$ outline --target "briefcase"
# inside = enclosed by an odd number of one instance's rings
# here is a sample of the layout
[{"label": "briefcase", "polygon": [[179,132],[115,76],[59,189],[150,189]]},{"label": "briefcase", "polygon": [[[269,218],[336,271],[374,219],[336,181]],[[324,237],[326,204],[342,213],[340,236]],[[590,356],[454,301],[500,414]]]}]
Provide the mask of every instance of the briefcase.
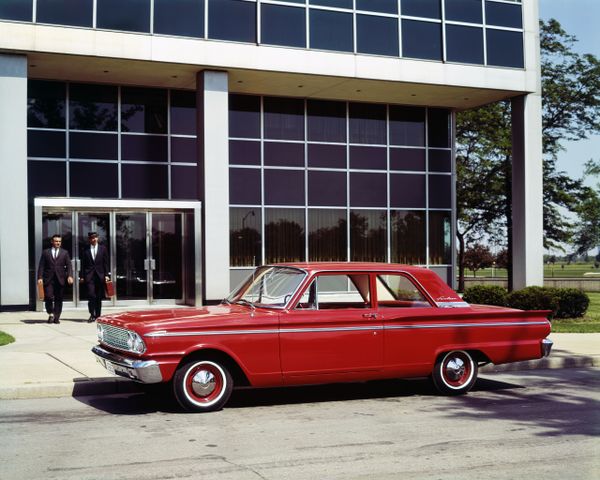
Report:
[{"label": "briefcase", "polygon": [[44,292],[44,288],[43,284],[37,283],[37,287],[38,297],[40,301],[43,301],[45,297]]},{"label": "briefcase", "polygon": [[105,282],[105,292],[107,297],[113,297],[115,293],[114,290],[114,286],[112,281],[110,280]]}]

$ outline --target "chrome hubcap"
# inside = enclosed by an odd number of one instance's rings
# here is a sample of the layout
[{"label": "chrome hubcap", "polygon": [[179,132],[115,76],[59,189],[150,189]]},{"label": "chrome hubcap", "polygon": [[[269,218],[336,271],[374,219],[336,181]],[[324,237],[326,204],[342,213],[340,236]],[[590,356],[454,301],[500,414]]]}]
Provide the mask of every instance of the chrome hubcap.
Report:
[{"label": "chrome hubcap", "polygon": [[216,381],[215,377],[213,373],[207,370],[200,370],[196,372],[192,379],[191,385],[193,390],[196,395],[203,397],[210,395],[216,388]]},{"label": "chrome hubcap", "polygon": [[453,381],[457,381],[464,376],[466,368],[463,360],[457,357],[456,357],[447,362],[445,370],[446,370],[446,377]]}]

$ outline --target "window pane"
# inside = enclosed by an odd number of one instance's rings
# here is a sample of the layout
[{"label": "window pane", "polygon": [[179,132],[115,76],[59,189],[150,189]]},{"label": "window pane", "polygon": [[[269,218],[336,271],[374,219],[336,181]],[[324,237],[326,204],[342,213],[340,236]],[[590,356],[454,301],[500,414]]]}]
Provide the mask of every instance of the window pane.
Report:
[{"label": "window pane", "polygon": [[523,46],[523,36],[521,32],[517,32],[486,29],[487,51],[487,59],[488,65],[522,68],[524,67]]},{"label": "window pane", "polygon": [[424,171],[425,171],[425,159],[426,161],[425,149],[410,149],[390,148],[390,170]]},{"label": "window pane", "polygon": [[391,211],[391,259],[392,263],[410,264],[425,264],[426,231],[425,220],[425,212],[417,211]]},{"label": "window pane", "polygon": [[97,0],[97,28],[139,32],[150,32],[150,0]]},{"label": "window pane", "polygon": [[452,203],[451,192],[451,175],[429,175],[429,208],[451,208]]},{"label": "window pane", "polygon": [[168,167],[165,165],[140,165],[124,164],[121,166],[122,178],[122,198],[161,199],[166,199],[168,196]]},{"label": "window pane", "polygon": [[272,97],[264,97],[264,118],[265,138],[272,139],[304,140],[304,101],[300,99]]},{"label": "window pane", "polygon": [[154,33],[195,37],[204,37],[204,0],[154,0]]},{"label": "window pane", "polygon": [[413,16],[430,18],[441,19],[441,13],[440,0],[401,0],[401,13],[405,16]]},{"label": "window pane", "polygon": [[482,0],[445,0],[445,19],[449,20],[482,24]]},{"label": "window pane", "polygon": [[23,21],[32,22],[32,0],[4,0],[0,2],[0,19]]},{"label": "window pane", "polygon": [[126,87],[122,87],[122,94],[121,117],[122,131],[127,132],[156,133],[167,133],[167,91],[160,89]]},{"label": "window pane", "polygon": [[208,24],[208,34],[209,38],[234,41],[256,43],[256,3],[236,0],[209,0]]},{"label": "window pane", "polygon": [[387,203],[387,197],[386,174],[374,173],[350,173],[350,205],[356,207],[386,207]]},{"label": "window pane", "polygon": [[197,138],[189,138],[171,137],[171,161],[181,163],[197,163]]},{"label": "window pane", "polygon": [[270,166],[289,166],[304,167],[304,143],[286,143],[264,142],[264,164]]},{"label": "window pane", "polygon": [[378,307],[391,308],[416,308],[431,307],[428,301],[411,280],[401,275],[393,274],[377,275],[377,289]]},{"label": "window pane", "polygon": [[137,135],[130,135],[124,134],[121,136],[122,160],[157,162],[168,162],[168,151],[167,136]]},{"label": "window pane", "polygon": [[404,107],[391,105],[389,108],[389,118],[390,144],[395,145],[425,146],[425,109],[418,107]]},{"label": "window pane", "polygon": [[442,43],[441,24],[437,23],[429,23],[410,20],[402,20],[402,56],[404,57],[437,60],[442,60]]},{"label": "window pane", "polygon": [[69,137],[69,154],[70,158],[87,159],[118,160],[118,134],[87,133],[70,132]]},{"label": "window pane", "polygon": [[352,146],[350,149],[350,168],[355,169],[368,169],[387,170],[387,151],[385,147],[364,147]]},{"label": "window pane", "polygon": [[81,197],[118,198],[118,168],[117,164],[97,163],[70,162],[69,166],[70,178],[70,196]]},{"label": "window pane", "polygon": [[484,64],[483,29],[481,28],[453,25],[446,25],[447,60],[453,62],[480,64]]},{"label": "window pane", "polygon": [[310,48],[316,49],[340,51],[350,52],[354,52],[353,41],[353,23],[352,14],[329,11],[310,9]]},{"label": "window pane", "polygon": [[117,131],[117,113],[118,91],[117,87],[100,85],[84,84],[71,84],[69,88],[69,125],[71,129],[78,130],[90,130],[113,131]]},{"label": "window pane", "polygon": [[308,4],[313,5],[332,7],[351,9],[353,8],[353,0],[309,0]]},{"label": "window pane", "polygon": [[307,105],[307,109],[308,141],[346,142],[346,103],[342,102],[313,100],[308,100]]},{"label": "window pane", "polygon": [[265,209],[265,263],[296,262],[305,260],[305,224],[304,209]]},{"label": "window pane", "polygon": [[172,199],[194,200],[198,199],[198,172],[197,167],[187,166],[171,166],[171,195]]},{"label": "window pane", "polygon": [[308,166],[315,168],[340,168],[344,169],[347,167],[346,154],[346,146],[339,145],[308,144]]},{"label": "window pane", "polygon": [[347,222],[345,210],[334,210],[308,209],[308,231],[309,261],[347,261]]},{"label": "window pane", "polygon": [[171,90],[170,94],[171,96],[170,101],[171,103],[170,110],[171,134],[197,135],[196,118],[196,92],[186,91]]},{"label": "window pane", "polygon": [[451,216],[450,212],[441,212],[431,211],[429,214],[429,248],[430,256],[429,263],[434,264],[451,264],[452,260],[452,250],[451,237],[452,233],[451,222]]},{"label": "window pane", "polygon": [[347,193],[346,172],[316,171],[308,171],[308,204],[312,206],[345,206],[347,203]]},{"label": "window pane", "polygon": [[233,94],[229,96],[229,136],[233,138],[260,138],[260,96],[240,95]]},{"label": "window pane", "polygon": [[229,164],[248,165],[261,165],[261,152],[260,148],[261,146],[260,142],[252,141],[237,141],[231,140],[229,143]]},{"label": "window pane", "polygon": [[398,20],[394,18],[380,17],[368,15],[356,15],[357,29],[357,51],[361,53],[394,56],[399,56],[398,33]]},{"label": "window pane", "polygon": [[45,23],[86,27],[92,27],[93,13],[93,0],[37,0],[37,9],[36,22]]},{"label": "window pane", "polygon": [[450,150],[429,150],[429,171],[434,172],[451,172],[452,163],[451,154]]},{"label": "window pane", "polygon": [[376,144],[386,144],[386,106],[378,104],[356,103],[350,103],[349,109],[350,115],[350,122],[349,127],[351,143]]},{"label": "window pane", "polygon": [[229,192],[230,204],[251,205],[261,205],[261,171],[256,169],[229,168]]},{"label": "window pane", "polygon": [[264,171],[265,191],[265,204],[272,205],[305,205],[304,175],[304,171],[286,170],[274,170],[268,169]]},{"label": "window pane", "polygon": [[257,266],[262,264],[261,257],[261,212],[260,208],[253,209],[243,208],[230,208],[230,266],[234,267],[247,266]]},{"label": "window pane", "polygon": [[27,155],[30,157],[66,158],[66,151],[65,132],[29,130],[27,134]]},{"label": "window pane", "polygon": [[298,47],[306,47],[306,29],[305,8],[288,7],[275,5],[263,4],[261,7],[261,43],[265,44]]},{"label": "window pane", "polygon": [[65,120],[65,101],[66,95],[65,84],[61,82],[56,82],[36,80],[28,80],[28,127],[55,128],[63,129],[66,127]]},{"label": "window pane", "polygon": [[28,171],[27,175],[28,187],[28,194],[30,198],[37,196],[57,196],[62,197],[66,196],[66,161],[59,162],[53,161],[28,161],[27,165]]},{"label": "window pane", "polygon": [[394,14],[398,14],[398,4],[397,0],[356,0],[356,9],[358,10],[378,12],[385,13]]},{"label": "window pane", "polygon": [[352,210],[350,213],[350,233],[351,261],[366,261],[385,262],[387,259],[386,247],[387,241],[387,215],[385,211],[379,210]]},{"label": "window pane", "polygon": [[450,115],[448,110],[431,108],[428,111],[428,141],[429,147],[450,148]]},{"label": "window pane", "polygon": [[493,25],[517,28],[522,28],[522,9],[520,4],[511,5],[511,4],[486,1],[485,10],[486,8],[486,23],[489,25]]},{"label": "window pane", "polygon": [[425,195],[425,175],[403,174],[390,174],[390,203],[391,207],[402,208],[426,208]]}]

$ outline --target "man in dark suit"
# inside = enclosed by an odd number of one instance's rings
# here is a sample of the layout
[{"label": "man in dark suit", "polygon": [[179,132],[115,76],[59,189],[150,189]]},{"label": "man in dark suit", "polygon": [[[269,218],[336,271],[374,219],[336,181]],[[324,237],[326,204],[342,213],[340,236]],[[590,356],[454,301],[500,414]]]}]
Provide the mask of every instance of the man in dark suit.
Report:
[{"label": "man in dark suit", "polygon": [[82,259],[82,267],[81,271],[82,279],[86,284],[88,296],[88,308],[90,315],[88,322],[94,322],[101,314],[102,299],[104,298],[105,282],[110,280],[110,264],[108,251],[103,245],[98,244],[98,234],[95,232],[88,232],[89,247],[85,249]]},{"label": "man in dark suit", "polygon": [[60,235],[53,235],[51,239],[51,247],[43,251],[40,260],[37,274],[38,284],[43,285],[44,291],[44,299],[46,311],[49,315],[47,323],[52,323],[59,324],[60,316],[62,312],[63,300],[63,296],[66,282],[73,284],[72,267],[70,257],[67,251],[61,248],[62,239]]}]

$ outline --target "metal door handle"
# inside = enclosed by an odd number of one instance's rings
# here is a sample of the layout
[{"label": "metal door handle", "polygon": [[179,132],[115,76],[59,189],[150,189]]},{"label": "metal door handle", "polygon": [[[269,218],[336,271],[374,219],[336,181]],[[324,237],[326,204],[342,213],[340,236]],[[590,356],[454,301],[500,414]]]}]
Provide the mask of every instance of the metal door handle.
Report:
[{"label": "metal door handle", "polygon": [[149,270],[150,269],[149,264],[149,259],[145,259],[144,262],[144,268],[145,270]]},{"label": "metal door handle", "polygon": [[156,263],[155,259],[150,259],[150,268],[153,270],[157,269],[156,268]]},{"label": "metal door handle", "polygon": [[363,318],[367,318],[376,319],[378,318],[378,314],[376,313],[365,313],[361,316],[363,316]]},{"label": "metal door handle", "polygon": [[81,270],[81,260],[79,259],[77,259],[75,260],[76,264],[76,270],[79,271]]}]

